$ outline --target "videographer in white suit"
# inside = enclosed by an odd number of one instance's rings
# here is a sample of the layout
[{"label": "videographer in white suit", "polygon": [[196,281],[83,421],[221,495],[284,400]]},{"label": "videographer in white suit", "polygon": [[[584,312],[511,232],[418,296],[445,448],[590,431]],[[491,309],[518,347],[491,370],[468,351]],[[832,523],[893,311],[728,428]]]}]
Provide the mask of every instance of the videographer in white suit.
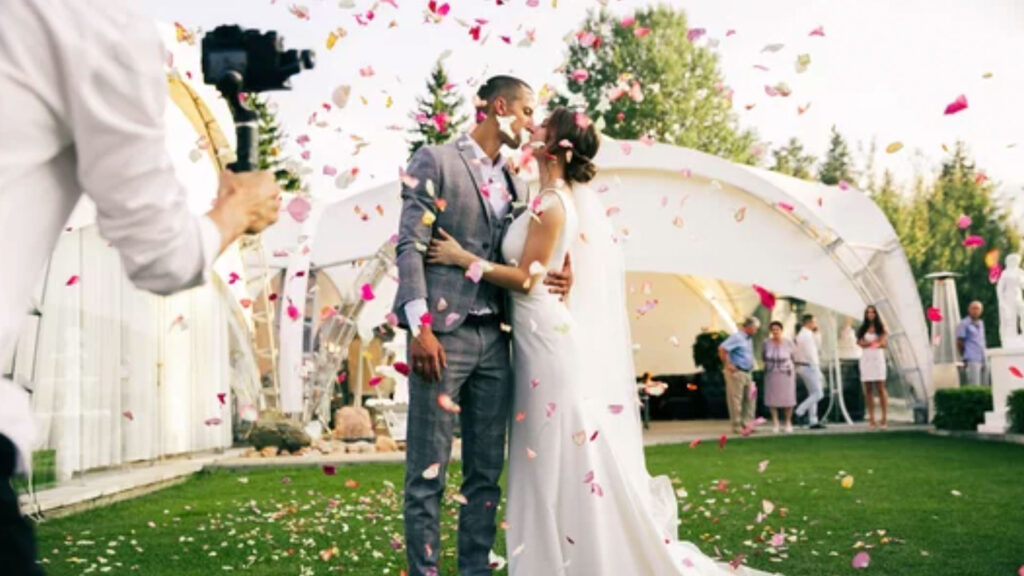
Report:
[{"label": "videographer in white suit", "polygon": [[[187,209],[187,190],[178,182],[165,148],[164,110],[167,99],[167,82],[163,67],[164,50],[151,15],[142,12],[136,0],[3,0],[0,4],[0,308],[0,358],[10,357],[33,290],[68,218],[83,193],[96,204],[98,230],[120,253],[129,278],[140,288],[165,295],[204,283],[217,256],[243,233],[260,231],[277,220],[280,191],[270,173],[222,174],[215,207],[202,217]],[[35,432],[28,395],[13,382],[0,380],[0,569],[6,575],[39,574],[30,524],[20,516],[10,477],[28,468]]]}]

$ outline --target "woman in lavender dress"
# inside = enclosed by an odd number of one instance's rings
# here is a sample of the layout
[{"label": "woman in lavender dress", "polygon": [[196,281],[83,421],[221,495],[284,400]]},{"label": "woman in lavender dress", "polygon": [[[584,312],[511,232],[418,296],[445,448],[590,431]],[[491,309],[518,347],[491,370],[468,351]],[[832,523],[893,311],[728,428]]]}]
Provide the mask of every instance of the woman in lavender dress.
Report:
[{"label": "woman in lavender dress", "polygon": [[796,404],[796,393],[795,366],[793,357],[795,346],[790,340],[783,338],[783,325],[776,320],[770,323],[770,337],[763,344],[763,357],[765,368],[764,386],[765,390],[765,405],[770,409],[773,425],[773,432],[777,434],[780,430],[778,415],[779,408],[783,409],[785,422],[785,433],[792,433],[792,418],[793,408]]}]

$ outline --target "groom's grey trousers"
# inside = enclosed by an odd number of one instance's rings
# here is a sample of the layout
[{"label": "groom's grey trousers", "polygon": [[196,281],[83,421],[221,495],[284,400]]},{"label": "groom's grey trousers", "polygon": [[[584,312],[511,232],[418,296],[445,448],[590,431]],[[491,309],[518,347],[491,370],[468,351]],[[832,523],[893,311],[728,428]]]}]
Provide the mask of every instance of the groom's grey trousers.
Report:
[{"label": "groom's grey trousers", "polygon": [[[509,335],[501,331],[497,316],[483,322],[470,316],[464,324],[449,334],[436,334],[447,355],[447,366],[440,382],[427,382],[413,373],[409,381],[410,406],[408,421],[404,514],[409,576],[437,576],[441,548],[440,531],[441,501],[444,496],[447,464],[450,458],[455,414],[444,411],[438,404],[438,394],[447,393],[461,408],[463,482],[460,492],[469,501],[460,510],[458,532],[458,566],[461,576],[490,576],[489,557],[496,535],[496,514],[501,494],[499,483],[504,464],[506,431],[513,383],[510,361]],[[437,475],[425,474],[435,463],[440,465]]]}]

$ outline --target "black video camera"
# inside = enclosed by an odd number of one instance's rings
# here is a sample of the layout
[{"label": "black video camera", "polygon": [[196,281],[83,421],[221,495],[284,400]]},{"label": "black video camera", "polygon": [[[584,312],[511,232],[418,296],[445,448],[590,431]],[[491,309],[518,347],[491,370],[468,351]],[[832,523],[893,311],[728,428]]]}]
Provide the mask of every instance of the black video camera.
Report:
[{"label": "black video camera", "polygon": [[225,98],[231,110],[236,126],[238,154],[236,162],[228,166],[235,172],[253,171],[258,164],[258,144],[257,115],[241,98],[242,93],[253,93],[276,90],[287,90],[291,88],[289,77],[315,66],[315,53],[310,50],[283,50],[283,40],[273,31],[262,33],[256,30],[246,30],[236,26],[221,26],[204,36],[202,43],[202,64],[205,83],[216,87]]}]

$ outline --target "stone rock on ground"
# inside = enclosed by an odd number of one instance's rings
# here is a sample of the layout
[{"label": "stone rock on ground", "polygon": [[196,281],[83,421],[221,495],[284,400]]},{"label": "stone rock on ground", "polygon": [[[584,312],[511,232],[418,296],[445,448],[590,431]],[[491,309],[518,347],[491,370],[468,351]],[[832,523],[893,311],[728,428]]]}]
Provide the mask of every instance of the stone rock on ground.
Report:
[{"label": "stone rock on ground", "polygon": [[296,452],[311,445],[312,440],[299,423],[288,419],[278,413],[268,412],[256,422],[250,435],[250,441],[254,447],[262,452],[266,447],[274,447],[279,448],[283,451]]},{"label": "stone rock on ground", "polygon": [[398,444],[393,438],[386,436],[378,436],[375,443],[376,451],[379,452],[398,452]]},{"label": "stone rock on ground", "polygon": [[358,407],[346,406],[338,410],[335,414],[335,424],[334,437],[344,440],[356,440],[371,439],[375,436],[372,425],[372,420],[369,411],[364,408]]}]

